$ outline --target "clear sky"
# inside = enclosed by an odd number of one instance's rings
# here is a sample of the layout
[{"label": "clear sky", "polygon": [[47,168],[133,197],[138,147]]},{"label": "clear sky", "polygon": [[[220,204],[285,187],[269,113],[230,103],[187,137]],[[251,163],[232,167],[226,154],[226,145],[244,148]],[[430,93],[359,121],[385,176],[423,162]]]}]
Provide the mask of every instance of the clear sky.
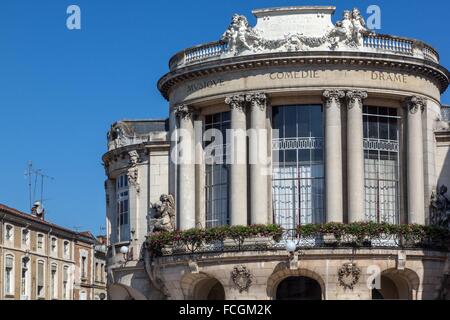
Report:
[{"label": "clear sky", "polygon": [[[106,133],[111,123],[121,119],[167,118],[167,104],[156,88],[156,81],[166,72],[169,58],[179,50],[198,44],[218,40],[228,25],[233,13],[245,14],[253,26],[256,21],[251,14],[252,8],[298,5],[337,5],[335,20],[340,18],[342,10],[358,6],[364,14],[368,5],[375,4],[382,8],[382,33],[418,38],[434,46],[440,52],[442,64],[450,68],[450,47],[448,23],[450,11],[450,2],[438,0],[419,1],[415,0],[326,1],[280,0],[214,0],[169,1],[153,0],[0,0],[0,203],[25,211],[29,210],[27,179],[23,176],[30,159],[36,167],[56,179],[46,183],[45,204],[48,220],[70,228],[80,227],[98,234],[105,221],[104,171],[100,159],[106,148]],[[70,31],[66,28],[66,8],[73,3],[81,7],[82,30]],[[447,92],[443,99],[444,103],[450,104],[450,96]]]}]

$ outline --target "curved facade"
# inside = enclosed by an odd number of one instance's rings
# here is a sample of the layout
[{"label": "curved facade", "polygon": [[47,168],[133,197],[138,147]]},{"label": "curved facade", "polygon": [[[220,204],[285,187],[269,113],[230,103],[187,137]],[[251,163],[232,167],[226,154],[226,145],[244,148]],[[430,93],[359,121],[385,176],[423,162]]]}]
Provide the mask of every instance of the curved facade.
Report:
[{"label": "curved facade", "polygon": [[[357,9],[345,12],[341,21],[332,24],[335,7],[290,7],[256,10],[257,26],[251,27],[245,17],[236,15],[220,41],[187,49],[175,55],[169,62],[170,71],[159,80],[158,87],[170,104],[171,157],[169,172],[169,193],[174,195],[177,207],[176,228],[182,229],[279,224],[286,232],[310,224],[372,222],[393,225],[410,224],[431,225],[430,206],[432,197],[447,169],[443,162],[435,132],[445,124],[441,111],[440,95],[447,89],[450,74],[439,62],[439,55],[431,46],[416,40],[375,34],[365,28],[364,21]],[[436,299],[448,266],[448,252],[414,248],[409,250],[387,241],[360,249],[342,247],[331,249],[316,239],[312,245],[298,242],[296,253],[288,254],[284,244],[276,246],[268,239],[250,239],[254,249],[227,250],[226,240],[221,247],[188,254],[169,249],[153,261],[151,281],[158,287],[162,298],[185,299]],[[373,270],[378,270],[379,290],[368,287]]]}]

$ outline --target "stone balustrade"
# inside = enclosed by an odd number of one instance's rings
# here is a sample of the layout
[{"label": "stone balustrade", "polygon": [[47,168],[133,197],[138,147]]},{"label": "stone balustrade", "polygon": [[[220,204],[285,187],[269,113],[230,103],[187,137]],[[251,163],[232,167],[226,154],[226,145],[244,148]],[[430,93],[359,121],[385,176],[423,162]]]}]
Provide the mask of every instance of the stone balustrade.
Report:
[{"label": "stone balustrade", "polygon": [[[360,52],[393,54],[401,56],[408,56],[423,59],[437,63],[441,60],[436,50],[427,44],[417,40],[387,35],[372,34],[368,34],[363,36],[363,43],[362,47],[355,49]],[[169,63],[170,70],[172,70],[200,63],[222,59],[228,55],[229,46],[223,40],[193,47],[182,51],[173,56]],[[331,50],[329,51],[345,51],[339,49]],[[291,49],[289,52],[293,52]]]}]

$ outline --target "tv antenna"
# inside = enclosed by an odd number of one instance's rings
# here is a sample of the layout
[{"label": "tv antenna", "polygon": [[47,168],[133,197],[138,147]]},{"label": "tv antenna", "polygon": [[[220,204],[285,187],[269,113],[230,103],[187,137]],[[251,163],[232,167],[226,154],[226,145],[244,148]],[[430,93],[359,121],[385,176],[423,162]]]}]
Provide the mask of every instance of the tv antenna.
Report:
[{"label": "tv antenna", "polygon": [[[43,206],[44,196],[44,185],[45,179],[54,180],[54,178],[45,174],[42,169],[34,170],[32,161],[29,161],[27,171],[24,175],[28,177],[29,197],[29,208],[31,208],[36,200],[36,194],[38,186],[38,182],[40,185],[40,202]],[[32,185],[34,181],[34,186]]]}]

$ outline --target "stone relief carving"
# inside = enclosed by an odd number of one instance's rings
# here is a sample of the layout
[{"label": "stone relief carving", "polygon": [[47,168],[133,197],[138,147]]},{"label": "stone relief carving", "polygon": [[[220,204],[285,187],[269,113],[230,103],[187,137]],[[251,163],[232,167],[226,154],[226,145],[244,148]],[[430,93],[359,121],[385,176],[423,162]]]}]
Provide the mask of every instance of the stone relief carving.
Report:
[{"label": "stone relief carving", "polygon": [[129,136],[132,135],[131,130],[132,132],[131,128],[124,123],[122,122],[116,122],[111,128],[107,135],[108,143],[108,151],[122,147],[127,145],[128,144]]},{"label": "stone relief carving", "polygon": [[344,289],[348,289],[353,290],[355,285],[358,283],[361,276],[361,270],[355,263],[351,262],[344,264],[338,271],[338,279],[340,286],[344,287]]},{"label": "stone relief carving", "polygon": [[412,114],[416,114],[420,109],[422,113],[424,111],[427,103],[425,98],[424,98],[417,96],[413,96],[408,98],[407,98],[405,102],[409,112]]},{"label": "stone relief carving", "polygon": [[306,51],[310,49],[325,46],[332,50],[336,49],[341,46],[356,49],[363,46],[363,36],[372,32],[366,28],[365,21],[359,9],[355,8],[351,11],[345,10],[342,19],[322,37],[309,37],[305,36],[301,33],[291,34],[286,34],[282,39],[266,39],[259,31],[254,29],[250,26],[246,17],[236,14],[232,18],[232,20],[228,28],[221,38],[222,41],[228,44],[228,51],[226,54],[236,56],[244,53],[294,51]]},{"label": "stone relief carving", "polygon": [[149,230],[151,233],[156,232],[171,232],[175,230],[175,215],[176,217],[175,201],[173,196],[164,194],[165,195],[161,195],[160,200],[158,203],[151,205],[151,208],[154,209],[154,213],[153,217],[149,221]]},{"label": "stone relief carving", "polygon": [[358,90],[351,90],[346,93],[346,96],[348,100],[348,108],[351,109],[356,106],[360,108],[362,108],[363,100],[367,98],[368,97],[368,93],[364,91]]},{"label": "stone relief carving", "polygon": [[339,108],[341,105],[341,99],[342,99],[346,96],[345,91],[333,89],[331,90],[327,90],[323,92],[323,96],[325,99],[326,103],[326,107],[329,108],[333,105],[331,104],[336,104]]},{"label": "stone relief carving", "polygon": [[431,211],[431,224],[438,226],[445,228],[450,228],[450,201],[446,195],[448,188],[444,185],[438,187],[438,191],[433,191],[432,195],[430,211]]},{"label": "stone relief carving", "polygon": [[231,279],[234,285],[239,291],[241,293],[248,290],[251,287],[253,280],[252,281],[253,276],[248,268],[242,265],[239,265],[234,267],[232,272],[231,273]]},{"label": "stone relief carving", "polygon": [[139,171],[138,166],[140,159],[139,155],[137,151],[131,151],[127,154],[129,155],[129,159],[130,167],[128,170],[127,177],[128,177],[129,185],[133,186],[136,188],[136,192],[139,193],[140,191],[140,185],[138,182]]}]

